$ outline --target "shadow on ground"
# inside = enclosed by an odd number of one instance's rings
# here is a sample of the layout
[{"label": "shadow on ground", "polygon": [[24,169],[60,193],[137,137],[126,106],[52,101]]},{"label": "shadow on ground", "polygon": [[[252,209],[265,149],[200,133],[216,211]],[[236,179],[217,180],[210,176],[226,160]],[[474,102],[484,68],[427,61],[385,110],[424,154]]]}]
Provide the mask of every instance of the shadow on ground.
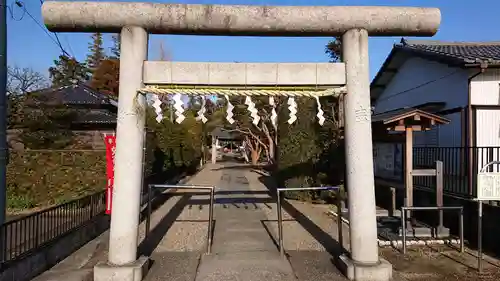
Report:
[{"label": "shadow on ground", "polygon": [[[296,221],[313,237],[325,248],[328,253],[334,257],[338,256],[347,250],[336,240],[329,234],[324,231],[317,225],[305,215],[297,209],[291,204],[286,200],[282,200],[282,208]],[[271,194],[272,194],[274,201],[277,196],[276,191],[277,188],[276,183],[272,176],[265,175],[264,173],[260,173],[259,181],[264,184]]]}]

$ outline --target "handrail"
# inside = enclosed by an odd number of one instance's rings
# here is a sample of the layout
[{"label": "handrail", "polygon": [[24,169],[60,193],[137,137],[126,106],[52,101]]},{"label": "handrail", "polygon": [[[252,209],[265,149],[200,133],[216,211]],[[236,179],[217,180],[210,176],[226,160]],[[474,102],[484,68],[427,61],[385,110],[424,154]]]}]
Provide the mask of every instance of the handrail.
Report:
[{"label": "handrail", "polygon": [[490,167],[489,166],[497,164],[497,165],[500,164],[500,161],[492,161],[486,164],[481,168],[480,173],[484,173],[486,172],[486,168]]},{"label": "handrail", "polygon": [[146,235],[148,235],[150,231],[151,218],[152,208],[151,204],[152,200],[152,188],[171,189],[184,189],[189,190],[187,189],[202,190],[209,190],[210,194],[209,213],[208,229],[207,238],[207,254],[211,253],[212,238],[213,226],[213,220],[214,200],[215,188],[214,186],[192,185],[180,184],[176,185],[166,184],[148,184],[148,203],[147,210],[148,214],[146,220]]},{"label": "handrail", "polygon": [[337,186],[321,186],[319,187],[311,187],[289,188],[278,188],[276,189],[277,193],[277,204],[278,226],[278,241],[280,254],[283,258],[284,254],[283,231],[282,209],[281,204],[281,193],[284,191],[300,191],[323,190],[335,190],[339,191],[341,187]]}]

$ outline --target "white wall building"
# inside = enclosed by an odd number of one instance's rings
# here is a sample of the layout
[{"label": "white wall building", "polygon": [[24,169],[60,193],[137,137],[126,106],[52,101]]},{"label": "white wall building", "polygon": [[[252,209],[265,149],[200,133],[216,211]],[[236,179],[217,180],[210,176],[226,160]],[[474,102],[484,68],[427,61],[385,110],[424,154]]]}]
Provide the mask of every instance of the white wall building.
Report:
[{"label": "white wall building", "polygon": [[[370,85],[374,115],[408,107],[416,108],[440,115],[450,120],[449,124],[437,126],[430,131],[414,133],[414,147],[425,147],[415,149],[415,162],[420,163],[428,162],[429,165],[436,160],[445,161],[445,174],[464,175],[477,173],[476,168],[492,160],[500,160],[500,98],[500,42],[468,43],[464,42],[412,41],[403,38],[400,44],[395,44],[380,70]],[[387,151],[396,148],[391,144],[376,144],[374,149]],[[376,169],[393,168],[394,164],[379,164]],[[466,147],[480,147],[477,149],[466,149]],[[452,192],[464,193],[461,189]],[[449,191],[455,187],[447,186]]]}]

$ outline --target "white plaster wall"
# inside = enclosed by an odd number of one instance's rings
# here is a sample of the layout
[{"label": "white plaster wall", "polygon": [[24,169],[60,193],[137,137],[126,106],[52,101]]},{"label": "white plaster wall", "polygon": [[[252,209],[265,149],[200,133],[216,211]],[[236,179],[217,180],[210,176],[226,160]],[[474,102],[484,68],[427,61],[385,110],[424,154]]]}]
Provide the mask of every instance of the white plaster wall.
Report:
[{"label": "white plaster wall", "polygon": [[[398,72],[387,86],[385,90],[377,100],[374,105],[375,114],[399,108],[415,106],[430,102],[446,102],[446,109],[466,106],[468,103],[468,87],[467,83],[470,73],[466,70],[462,70],[457,68],[449,67],[447,65],[414,57],[409,59],[399,68]],[[450,124],[440,126],[434,128],[430,131],[415,134],[414,139],[415,146],[461,146],[461,127],[460,114],[445,117],[451,120]]]},{"label": "white plaster wall", "polygon": [[[500,147],[500,70],[498,69],[486,69],[485,72],[473,78],[471,82],[471,103],[474,105],[498,105],[499,108],[477,109],[476,114],[476,146],[483,147]],[[496,158],[498,158],[498,152],[495,151]],[[500,160],[498,159],[489,159],[492,160]],[[492,154],[485,152],[485,154]]]},{"label": "white plaster wall", "polygon": [[[375,114],[402,107],[409,107],[418,105],[429,102],[447,102],[447,108],[463,107],[467,105],[468,89],[467,80],[469,75],[467,71],[454,68],[439,63],[426,60],[419,58],[410,58],[401,66],[398,72],[375,103]],[[440,78],[454,72],[454,74],[440,80]],[[419,86],[425,83],[427,85]],[[435,80],[435,82],[427,83]],[[420,87],[413,89],[418,86]]]},{"label": "white plaster wall", "polygon": [[471,104],[476,105],[500,105],[500,69],[487,69],[485,72],[475,77],[471,81]]}]

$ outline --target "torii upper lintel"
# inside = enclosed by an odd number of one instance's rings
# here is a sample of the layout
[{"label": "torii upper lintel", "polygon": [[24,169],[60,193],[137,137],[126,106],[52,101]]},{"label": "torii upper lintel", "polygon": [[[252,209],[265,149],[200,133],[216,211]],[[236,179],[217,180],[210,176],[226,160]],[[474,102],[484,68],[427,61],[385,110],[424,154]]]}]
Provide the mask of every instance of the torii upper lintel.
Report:
[{"label": "torii upper lintel", "polygon": [[48,29],[55,32],[120,32],[123,26],[139,26],[154,34],[228,35],[239,36],[289,36],[294,37],[339,36],[352,29],[366,29],[370,36],[432,36],[437,32],[441,19],[440,9],[434,8],[367,6],[277,6],[175,4],[120,2],[75,2],[45,1],[42,7],[43,20]]}]

